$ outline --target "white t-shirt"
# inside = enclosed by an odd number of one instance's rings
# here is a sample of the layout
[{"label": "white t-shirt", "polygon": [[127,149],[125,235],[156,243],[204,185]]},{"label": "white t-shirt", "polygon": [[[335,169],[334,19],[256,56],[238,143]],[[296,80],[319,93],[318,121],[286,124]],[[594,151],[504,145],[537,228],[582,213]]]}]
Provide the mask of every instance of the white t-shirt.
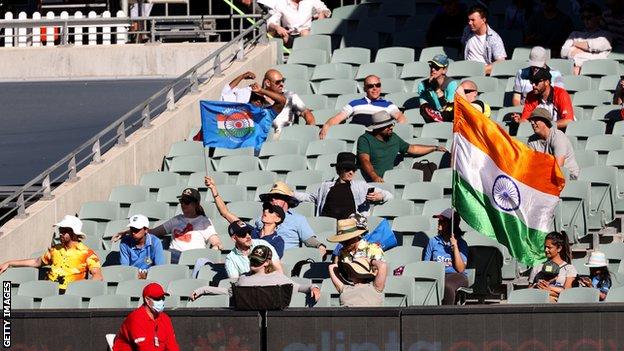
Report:
[{"label": "white t-shirt", "polygon": [[172,235],[172,241],[170,245],[170,248],[175,250],[182,251],[193,249],[206,248],[206,243],[211,236],[217,234],[212,222],[206,216],[200,216],[193,218],[186,218],[181,214],[175,216],[169,220],[162,224],[166,231]]},{"label": "white t-shirt", "polygon": [[289,126],[293,124],[296,117],[301,115],[306,108],[305,104],[299,96],[293,92],[287,91],[283,93],[287,100],[285,105],[281,112],[279,113],[273,121],[273,127],[278,134],[284,127]]},{"label": "white t-shirt", "polygon": [[485,46],[486,34],[482,35],[475,35],[470,38],[466,43],[466,47],[465,51],[466,55],[465,60],[486,63],[485,54],[486,47]]}]

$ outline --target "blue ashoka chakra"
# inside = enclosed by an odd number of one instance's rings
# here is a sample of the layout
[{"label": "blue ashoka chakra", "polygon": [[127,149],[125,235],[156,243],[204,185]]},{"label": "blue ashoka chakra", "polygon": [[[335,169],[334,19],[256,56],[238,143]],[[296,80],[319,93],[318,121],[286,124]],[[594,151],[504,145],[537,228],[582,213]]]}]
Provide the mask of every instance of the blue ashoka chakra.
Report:
[{"label": "blue ashoka chakra", "polygon": [[245,118],[244,119],[245,115],[241,113],[235,113],[237,114],[228,115],[224,122],[225,132],[230,138],[237,139],[243,139],[252,133],[251,126],[249,119]]},{"label": "blue ashoka chakra", "polygon": [[495,180],[492,189],[492,194],[494,201],[497,206],[503,210],[508,211],[512,211],[518,209],[521,201],[519,189],[515,182],[509,177],[505,175],[499,175]]}]

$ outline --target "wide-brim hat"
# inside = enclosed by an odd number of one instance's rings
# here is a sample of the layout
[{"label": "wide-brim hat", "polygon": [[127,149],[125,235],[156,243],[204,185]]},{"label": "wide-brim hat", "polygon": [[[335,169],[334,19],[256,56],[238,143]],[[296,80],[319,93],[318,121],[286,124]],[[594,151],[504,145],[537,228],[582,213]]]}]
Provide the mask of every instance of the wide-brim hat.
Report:
[{"label": "wide-brim hat", "polygon": [[336,163],[334,163],[330,164],[331,167],[348,168],[357,168],[357,156],[351,152],[341,152],[337,154]]},{"label": "wide-brim hat", "polygon": [[367,230],[359,229],[357,225],[357,221],[352,218],[348,218],[350,219],[338,220],[337,225],[337,231],[336,235],[329,237],[327,241],[336,243],[343,242],[362,235],[367,232]]},{"label": "wide-brim hat", "polygon": [[372,115],[372,124],[365,129],[370,132],[375,131],[373,130],[379,129],[395,124],[395,120],[387,111],[383,110],[377,112]]},{"label": "wide-brim hat", "polygon": [[532,119],[537,118],[542,119],[548,126],[552,126],[552,123],[553,119],[551,113],[547,110],[543,108],[539,107],[533,110],[528,119]]},{"label": "wide-brim hat", "polygon": [[608,265],[608,261],[605,254],[602,252],[598,251],[594,251],[589,254],[588,262],[584,264],[587,267],[594,268],[603,267],[607,267]]},{"label": "wide-brim hat", "polygon": [[365,280],[371,280],[375,278],[377,272],[373,270],[372,266],[368,258],[363,257],[359,257],[352,260],[339,261],[338,266],[339,270],[345,279],[350,280],[354,278]]},{"label": "wide-brim hat", "polygon": [[260,200],[264,202],[269,202],[273,198],[278,198],[282,199],[287,202],[290,208],[296,207],[300,202],[294,197],[294,193],[289,186],[285,183],[281,181],[276,181],[278,182],[274,183],[270,191],[267,193],[259,195]]},{"label": "wide-brim hat", "polygon": [[71,228],[74,234],[78,236],[82,240],[86,238],[86,234],[82,232],[82,227],[83,225],[81,220],[77,216],[66,215],[61,221],[53,225],[55,227],[62,228],[60,227],[67,228]]}]

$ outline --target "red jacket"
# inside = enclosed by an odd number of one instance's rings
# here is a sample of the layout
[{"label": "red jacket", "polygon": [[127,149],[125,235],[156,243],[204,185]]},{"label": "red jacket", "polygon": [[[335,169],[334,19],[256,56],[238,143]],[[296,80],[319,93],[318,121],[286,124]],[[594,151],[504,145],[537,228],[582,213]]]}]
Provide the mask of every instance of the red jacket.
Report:
[{"label": "red jacket", "polygon": [[177,342],[170,318],[164,312],[159,314],[155,320],[151,319],[147,312],[147,306],[143,305],[132,312],[127,316],[117,334],[114,342],[113,351],[180,351]]},{"label": "red jacket", "polygon": [[[551,94],[546,98],[546,103],[553,106],[553,121],[565,119],[574,120],[574,111],[570,96],[565,89],[555,86],[551,86]],[[527,95],[524,107],[522,113],[521,120],[527,120],[531,114],[542,102],[541,97],[530,91]]]}]

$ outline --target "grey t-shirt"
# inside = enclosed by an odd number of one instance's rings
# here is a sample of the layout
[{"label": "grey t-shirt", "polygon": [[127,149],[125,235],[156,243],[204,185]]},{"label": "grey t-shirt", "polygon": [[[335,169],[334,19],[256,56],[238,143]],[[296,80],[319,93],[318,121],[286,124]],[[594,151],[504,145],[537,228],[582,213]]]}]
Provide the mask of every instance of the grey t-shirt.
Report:
[{"label": "grey t-shirt", "polygon": [[344,285],[339,298],[341,306],[354,307],[367,307],[382,306],[383,302],[383,293],[377,291],[372,282],[367,284]]},{"label": "grey t-shirt", "polygon": [[571,143],[564,133],[555,126],[552,126],[548,136],[545,140],[535,134],[528,138],[528,146],[532,149],[541,152],[550,154],[556,157],[564,157],[564,166],[570,173],[570,179],[577,179],[579,175],[580,169],[576,161]]}]

